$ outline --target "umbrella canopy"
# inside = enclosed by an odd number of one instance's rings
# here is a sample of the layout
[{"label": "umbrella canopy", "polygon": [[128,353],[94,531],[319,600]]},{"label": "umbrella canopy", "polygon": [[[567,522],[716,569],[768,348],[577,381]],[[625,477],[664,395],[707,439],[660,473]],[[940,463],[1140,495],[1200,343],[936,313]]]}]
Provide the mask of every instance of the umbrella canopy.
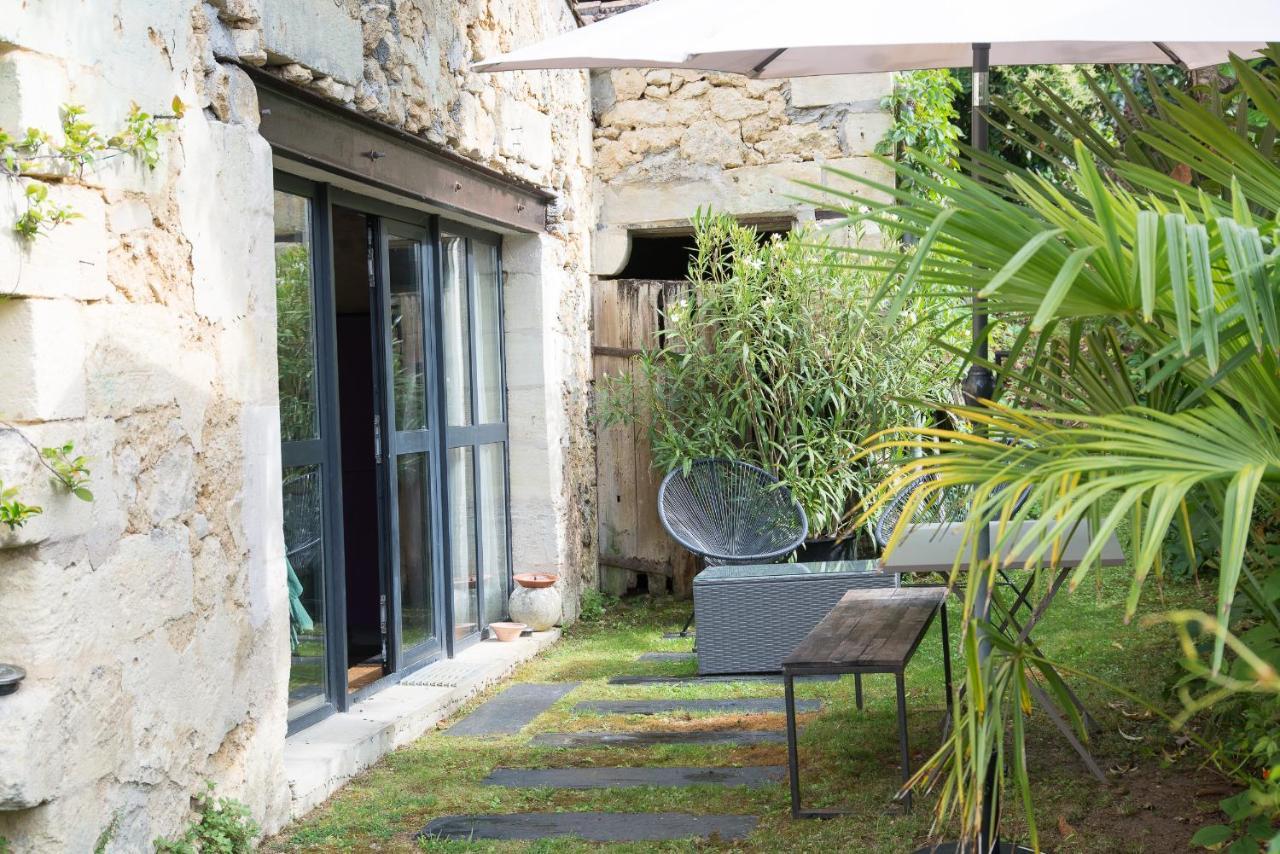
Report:
[{"label": "umbrella canopy", "polygon": [[473,65],[477,71],[643,67],[722,71],[767,78],[969,66],[974,43],[991,43],[991,65],[1102,63],[1180,64],[1193,68],[1224,62],[1231,52],[1246,57],[1272,41],[1280,41],[1280,3],[1275,0],[1082,0],[1059,3],[1008,0],[915,0],[907,7],[856,0],[658,0],[649,5]]}]

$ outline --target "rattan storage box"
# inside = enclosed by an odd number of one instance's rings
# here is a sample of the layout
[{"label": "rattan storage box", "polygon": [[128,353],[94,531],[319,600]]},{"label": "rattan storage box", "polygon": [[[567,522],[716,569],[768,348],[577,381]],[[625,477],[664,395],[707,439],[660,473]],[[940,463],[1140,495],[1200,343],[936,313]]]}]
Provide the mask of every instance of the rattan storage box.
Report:
[{"label": "rattan storage box", "polygon": [[898,575],[877,571],[875,560],[707,567],[693,581],[696,622],[696,640],[699,675],[780,672],[782,662],[847,592],[854,588],[892,588],[898,586]]}]

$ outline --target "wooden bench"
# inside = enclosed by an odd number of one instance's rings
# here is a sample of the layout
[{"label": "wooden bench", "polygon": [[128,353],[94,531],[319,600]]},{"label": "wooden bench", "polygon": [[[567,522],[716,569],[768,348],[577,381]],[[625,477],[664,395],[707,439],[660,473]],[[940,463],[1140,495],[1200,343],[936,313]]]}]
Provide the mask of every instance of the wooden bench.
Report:
[{"label": "wooden bench", "polygon": [[[941,612],[942,641],[944,652],[944,672],[948,709],[951,703],[951,660],[945,605],[946,589],[939,587],[906,587],[895,589],[850,590],[783,663],[792,816],[796,818],[828,817],[845,813],[840,810],[801,810],[794,690],[794,678],[814,675],[892,673],[896,676],[897,708],[903,783],[911,777],[906,718],[904,675],[905,668],[936,615]],[[857,708],[862,709],[861,692],[857,691]],[[910,792],[905,795],[906,809],[911,807]]]}]

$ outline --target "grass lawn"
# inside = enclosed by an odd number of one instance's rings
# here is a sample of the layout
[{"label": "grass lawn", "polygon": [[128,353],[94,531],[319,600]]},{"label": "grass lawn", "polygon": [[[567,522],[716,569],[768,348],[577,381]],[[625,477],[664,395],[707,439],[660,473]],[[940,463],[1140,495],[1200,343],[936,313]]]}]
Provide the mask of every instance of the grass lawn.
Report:
[{"label": "grass lawn", "polygon": [[[620,674],[693,674],[694,662],[636,662],[642,651],[688,651],[690,642],[661,638],[684,620],[688,602],[639,598],[614,607],[597,624],[572,626],[559,645],[518,671],[515,681],[583,683],[517,736],[489,740],[444,738],[436,732],[389,756],[349,784],[323,806],[263,845],[266,851],[613,851],[834,851],[905,852],[926,840],[932,819],[932,798],[918,797],[915,813],[906,816],[891,801],[899,777],[892,676],[866,676],[867,710],[855,712],[852,678],[798,686],[798,696],[824,699],[825,710],[804,720],[800,747],[807,806],[841,806],[854,814],[830,821],[792,821],[786,783],[758,789],[732,789],[714,786],[679,789],[644,788],[584,791],[524,790],[485,787],[480,782],[495,766],[528,767],[678,765],[786,765],[785,745],[562,749],[528,747],[535,732],[613,729],[783,729],[782,715],[615,717],[573,714],[573,704],[590,699],[781,697],[781,685],[749,682],[688,685],[609,686],[605,679]],[[1231,791],[1158,720],[1087,684],[1076,684],[1102,728],[1091,747],[1110,779],[1101,785],[1088,774],[1042,713],[1035,714],[1029,738],[1042,844],[1056,851],[1105,852],[1184,851],[1194,829],[1213,820],[1217,801]],[[743,842],[713,841],[601,845],[559,839],[536,843],[415,841],[412,834],[433,818],[448,814],[553,811],[589,810],[750,814],[761,817],[757,830]],[[1170,630],[1122,623],[1127,574],[1115,570],[1101,586],[1061,593],[1035,636],[1053,659],[1080,666],[1168,707],[1170,686],[1178,674]],[[937,621],[906,673],[913,762],[921,762],[938,742],[944,697]],[[1165,591],[1168,606],[1199,605],[1199,595],[1189,586]],[[1005,833],[1016,835],[1023,825],[1018,805],[1008,804]],[[459,714],[464,714],[504,686],[498,686]],[[1153,589],[1147,611],[1160,608]]]}]

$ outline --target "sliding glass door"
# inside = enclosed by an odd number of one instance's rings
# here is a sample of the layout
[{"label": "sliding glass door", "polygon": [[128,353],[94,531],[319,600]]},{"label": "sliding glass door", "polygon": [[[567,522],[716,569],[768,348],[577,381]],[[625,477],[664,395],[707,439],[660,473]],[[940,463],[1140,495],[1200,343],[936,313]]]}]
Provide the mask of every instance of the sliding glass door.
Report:
[{"label": "sliding glass door", "polygon": [[283,521],[290,620],[289,727],[297,729],[335,710],[344,711],[365,693],[480,637],[488,623],[504,618],[510,586],[506,406],[499,242],[495,236],[312,182],[277,173],[275,195],[276,278]]},{"label": "sliding glass door", "polygon": [[441,231],[441,290],[447,459],[449,548],[454,641],[459,643],[475,637],[488,623],[504,619],[510,587],[506,402],[503,351],[502,291],[498,244],[490,235],[446,224]]}]

